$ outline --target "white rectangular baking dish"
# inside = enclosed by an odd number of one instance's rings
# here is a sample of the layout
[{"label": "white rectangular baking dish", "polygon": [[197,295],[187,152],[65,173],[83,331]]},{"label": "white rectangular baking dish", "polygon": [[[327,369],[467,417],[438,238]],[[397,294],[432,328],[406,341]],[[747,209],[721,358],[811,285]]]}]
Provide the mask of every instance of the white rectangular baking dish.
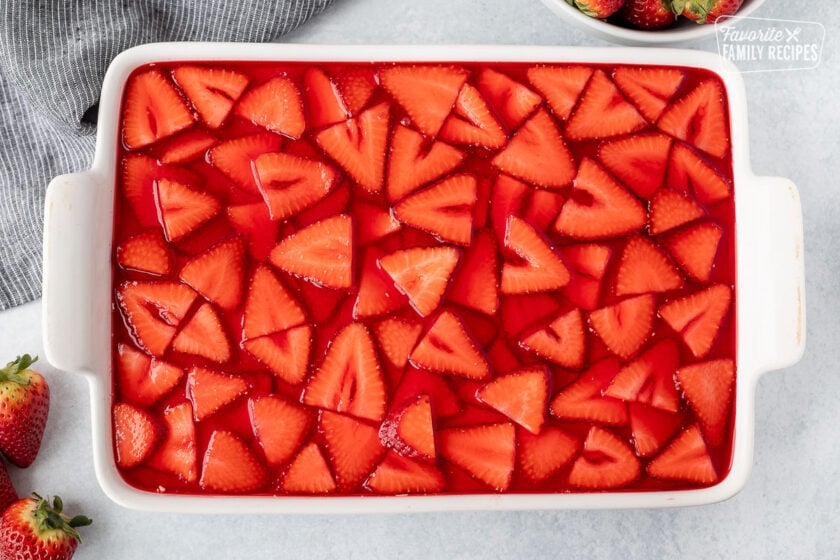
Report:
[{"label": "white rectangular baking dish", "polygon": [[[755,384],[762,373],[792,365],[801,358],[805,342],[804,263],[801,207],[796,187],[789,179],[754,176],[748,159],[747,106],[743,83],[735,68],[712,53],[663,49],[476,46],[351,46],[193,43],[149,44],[127,50],[114,59],[105,77],[100,103],[96,152],[92,169],[53,179],[47,191],[44,242],[43,320],[45,355],[56,368],[84,374],[91,383],[94,469],[107,496],[127,507],[158,511],[248,513],[343,513],[454,510],[507,510],[658,507],[708,504],[731,497],[745,485],[752,464]],[[734,448],[730,473],[711,488],[681,491],[556,494],[459,495],[376,497],[290,497],[164,495],[138,490],[123,481],[114,462],[111,428],[111,378],[112,232],[119,111],[124,86],[131,71],[146,63],[179,60],[202,61],[460,61],[483,62],[557,62],[654,64],[705,68],[719,73],[727,89],[730,111],[736,216],[737,374]]]}]

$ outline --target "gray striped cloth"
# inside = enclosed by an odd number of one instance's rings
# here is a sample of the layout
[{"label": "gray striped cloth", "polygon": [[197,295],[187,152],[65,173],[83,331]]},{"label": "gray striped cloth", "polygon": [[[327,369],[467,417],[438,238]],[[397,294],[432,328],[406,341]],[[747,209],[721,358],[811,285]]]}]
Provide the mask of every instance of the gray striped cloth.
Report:
[{"label": "gray striped cloth", "polygon": [[96,107],[105,70],[114,56],[130,46],[157,41],[270,41],[291,30],[324,9],[331,0],[0,0],[0,309],[6,309],[37,298],[40,294],[43,206],[46,184],[56,175],[86,169],[91,165],[94,145]]}]

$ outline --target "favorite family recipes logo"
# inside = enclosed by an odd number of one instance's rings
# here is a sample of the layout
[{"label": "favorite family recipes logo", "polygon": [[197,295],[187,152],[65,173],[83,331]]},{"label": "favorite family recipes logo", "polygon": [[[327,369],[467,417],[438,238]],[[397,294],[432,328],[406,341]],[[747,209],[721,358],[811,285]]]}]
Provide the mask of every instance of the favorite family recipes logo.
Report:
[{"label": "favorite family recipes logo", "polygon": [[821,23],[798,21],[730,16],[723,16],[715,22],[719,54],[723,59],[733,62],[741,72],[757,72],[813,69],[819,65],[825,36],[825,28]]}]

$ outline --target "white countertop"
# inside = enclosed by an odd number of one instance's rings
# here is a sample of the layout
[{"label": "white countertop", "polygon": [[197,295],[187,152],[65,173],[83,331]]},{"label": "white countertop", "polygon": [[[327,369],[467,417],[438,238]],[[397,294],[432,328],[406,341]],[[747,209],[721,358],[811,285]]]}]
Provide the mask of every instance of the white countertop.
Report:
[{"label": "white countertop", "polygon": [[[840,118],[837,34],[840,23],[833,0],[807,2],[768,2],[753,16],[812,21],[828,13],[826,42],[821,67],[807,71],[745,75],[749,101],[752,166],[757,175],[786,175],[799,185],[805,216],[808,335],[807,355],[796,367],[766,375],[758,384],[754,470],[745,489],[735,497],[718,505],[672,510],[420,514],[355,516],[210,516],[145,513],[126,510],[109,501],[96,483],[92,463],[88,388],[83,378],[38,364],[50,382],[54,399],[41,454],[32,468],[10,470],[18,492],[60,493],[71,513],[85,512],[96,521],[82,532],[85,541],[75,556],[80,559],[281,558],[621,558],[625,560],[656,558],[840,558],[840,441],[836,425],[840,415],[840,300],[837,295],[840,276],[840,167]],[[317,43],[475,43],[604,45],[565,25],[536,0],[339,0],[337,6],[286,40]],[[0,360],[25,352],[42,355],[39,301],[0,314]],[[714,39],[694,46],[716,51]]]}]

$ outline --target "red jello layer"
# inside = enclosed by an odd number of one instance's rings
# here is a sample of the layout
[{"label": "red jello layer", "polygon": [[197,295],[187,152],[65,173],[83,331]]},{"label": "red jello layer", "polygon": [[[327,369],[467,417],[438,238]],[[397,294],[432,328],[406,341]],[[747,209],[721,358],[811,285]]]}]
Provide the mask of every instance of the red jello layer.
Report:
[{"label": "red jello layer", "polygon": [[639,491],[690,489],[714,485],[728,474],[732,455],[735,382],[735,232],[728,107],[722,82],[705,69],[641,66],[443,63],[438,64],[234,63],[183,62],[141,66],[129,79],[123,103],[114,226],[113,388],[115,420],[117,466],[129,485],[160,493],[341,494]]}]

